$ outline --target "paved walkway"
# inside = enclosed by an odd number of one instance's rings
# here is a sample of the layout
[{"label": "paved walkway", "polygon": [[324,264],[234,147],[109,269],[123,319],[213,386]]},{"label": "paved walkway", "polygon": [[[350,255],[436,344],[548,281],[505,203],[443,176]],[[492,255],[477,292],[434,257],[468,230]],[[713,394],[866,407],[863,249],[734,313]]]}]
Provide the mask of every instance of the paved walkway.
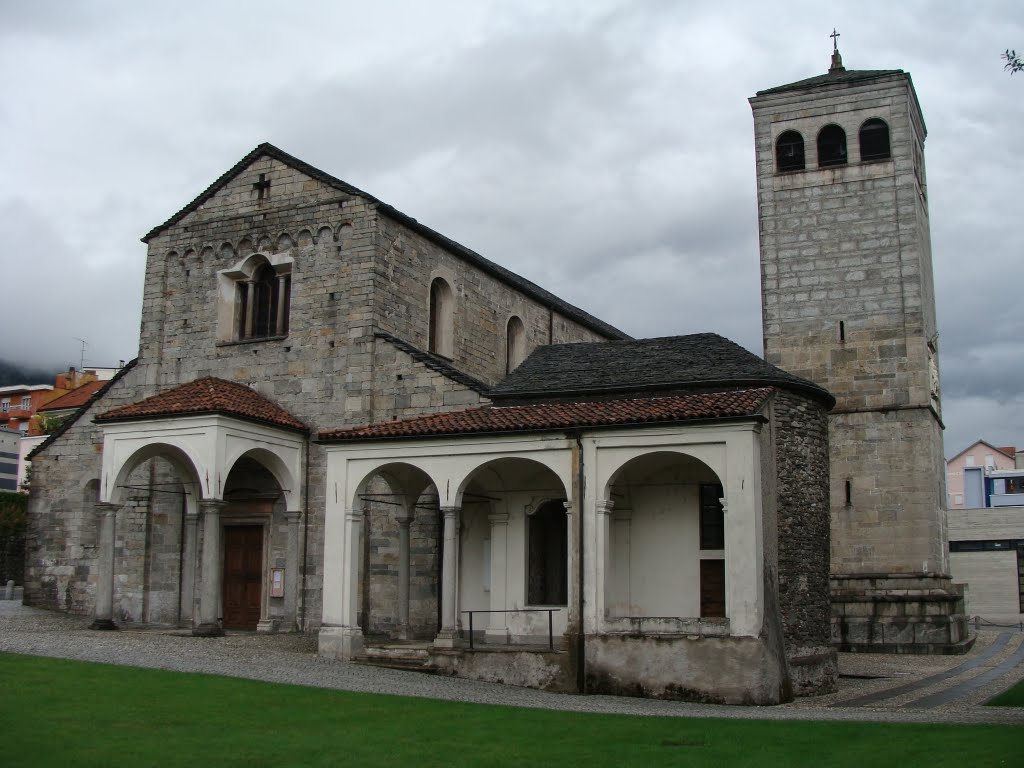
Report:
[{"label": "paved walkway", "polygon": [[334,661],[315,656],[315,636],[235,634],[213,640],[149,630],[90,631],[85,620],[25,607],[13,602],[0,601],[0,651],[178,671],[231,676],[282,683],[375,693],[560,710],[654,716],[955,723],[1024,724],[1024,709],[980,706],[985,700],[1024,678],[1024,634],[982,633],[972,653],[965,657],[936,657],[842,654],[839,663],[843,676],[837,693],[774,707],[732,707],[604,696],[573,696]]}]

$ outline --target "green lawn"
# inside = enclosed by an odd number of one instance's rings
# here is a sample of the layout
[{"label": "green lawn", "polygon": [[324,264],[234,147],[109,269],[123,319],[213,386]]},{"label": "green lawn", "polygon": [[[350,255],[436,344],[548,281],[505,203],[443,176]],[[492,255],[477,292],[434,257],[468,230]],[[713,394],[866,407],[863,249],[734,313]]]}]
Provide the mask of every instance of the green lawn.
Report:
[{"label": "green lawn", "polygon": [[987,702],[986,705],[992,706],[1024,707],[1024,680]]},{"label": "green lawn", "polygon": [[652,765],[717,766],[917,766],[942,767],[1017,765],[1024,746],[1024,729],[1002,726],[905,725],[827,722],[707,720],[578,714],[353,693],[0,653],[0,762],[5,766],[282,766],[381,766],[409,768],[424,766],[641,766]]}]

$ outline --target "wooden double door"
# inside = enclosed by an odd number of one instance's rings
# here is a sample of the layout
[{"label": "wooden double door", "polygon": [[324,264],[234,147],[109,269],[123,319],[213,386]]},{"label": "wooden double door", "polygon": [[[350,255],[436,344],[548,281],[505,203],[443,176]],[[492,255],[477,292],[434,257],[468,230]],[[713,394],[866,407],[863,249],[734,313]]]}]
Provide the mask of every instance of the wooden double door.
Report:
[{"label": "wooden double door", "polygon": [[264,528],[260,525],[228,525],[224,529],[223,624],[225,629],[255,630],[261,617],[264,555],[263,548]]}]

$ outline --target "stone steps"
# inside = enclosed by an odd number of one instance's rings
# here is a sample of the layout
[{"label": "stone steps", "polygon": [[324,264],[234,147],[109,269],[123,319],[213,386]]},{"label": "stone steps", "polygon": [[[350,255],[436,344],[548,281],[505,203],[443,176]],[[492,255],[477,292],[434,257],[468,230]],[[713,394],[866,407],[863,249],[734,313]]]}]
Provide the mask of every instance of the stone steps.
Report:
[{"label": "stone steps", "polygon": [[358,664],[432,674],[437,674],[439,669],[431,663],[428,651],[423,647],[417,647],[413,645],[384,645],[374,646],[364,647],[364,652],[353,658],[352,662]]}]

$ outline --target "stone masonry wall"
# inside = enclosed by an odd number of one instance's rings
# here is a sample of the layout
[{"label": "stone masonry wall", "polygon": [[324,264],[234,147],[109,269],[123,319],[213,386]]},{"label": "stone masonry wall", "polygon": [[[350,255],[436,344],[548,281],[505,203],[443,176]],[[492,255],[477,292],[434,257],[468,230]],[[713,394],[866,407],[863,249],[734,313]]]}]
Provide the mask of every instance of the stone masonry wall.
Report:
[{"label": "stone masonry wall", "polygon": [[[415,345],[426,347],[428,277],[438,267],[451,270],[456,291],[455,366],[490,382],[504,374],[504,336],[508,313],[519,312],[527,327],[530,347],[549,341],[549,326],[556,341],[595,339],[595,334],[556,314],[391,219],[377,216],[376,203],[313,179],[264,154],[225,183],[204,205],[149,238],[138,363],[34,461],[28,600],[32,603],[86,614],[93,609],[95,571],[95,493],[101,465],[102,431],[91,422],[96,415],[206,375],[245,383],[307,424],[312,431],[465,407],[481,401],[478,393],[410,360],[373,337],[377,330],[386,330]],[[233,285],[222,275],[255,251],[292,264],[288,336],[239,342],[232,340]],[[158,598],[162,606],[147,610],[144,597],[134,593],[149,572],[163,588],[172,578],[169,510],[144,520],[118,521],[118,530],[132,533],[116,546],[133,548],[131,557],[119,555],[115,610],[134,621],[167,618],[170,600],[166,593]],[[308,632],[319,628],[321,602],[326,452],[312,441],[307,447],[303,532],[305,594],[300,596],[300,618]],[[271,186],[261,199],[254,185],[262,173]],[[92,501],[83,501],[84,490],[92,480]]]},{"label": "stone masonry wall", "polygon": [[830,592],[829,575],[830,529],[828,482],[829,474],[829,442],[827,414],[822,404],[794,393],[778,389],[771,404],[777,473],[777,522],[779,599],[786,652],[795,694],[805,695],[834,689],[836,680],[835,657],[830,645]]},{"label": "stone masonry wall", "polygon": [[425,351],[428,347],[429,288],[433,277],[454,278],[455,309],[454,314],[454,366],[490,385],[506,376],[506,325],[511,316],[518,315],[526,328],[526,354],[543,344],[605,340],[600,334],[577,323],[479,269],[468,269],[463,260],[401,224],[385,216],[379,216],[381,250],[377,270],[377,325]]},{"label": "stone masonry wall", "polygon": [[[938,359],[923,143],[926,129],[908,76],[900,73],[868,80],[765,95],[750,100],[754,111],[759,203],[765,356],[768,361],[825,387],[838,399],[831,416],[833,573],[906,573],[942,565],[943,501],[934,501],[943,469],[941,432],[937,419],[941,406],[934,388]],[[891,159],[861,161],[858,129],[868,118],[882,118],[890,128]],[[837,124],[846,132],[848,164],[818,169],[816,138],[821,127]],[[774,151],[776,138],[785,130],[798,130],[804,138],[806,171],[777,172]],[[846,482],[851,481],[861,503],[846,504]]]},{"label": "stone masonry wall", "polygon": [[[893,411],[882,415],[859,413],[833,415],[830,420],[832,526],[834,537],[832,547],[832,572],[836,575],[874,574],[949,573],[946,545],[945,474],[936,470],[935,446],[941,447],[941,428],[929,411]],[[850,487],[850,502],[846,500],[846,483]]]}]

